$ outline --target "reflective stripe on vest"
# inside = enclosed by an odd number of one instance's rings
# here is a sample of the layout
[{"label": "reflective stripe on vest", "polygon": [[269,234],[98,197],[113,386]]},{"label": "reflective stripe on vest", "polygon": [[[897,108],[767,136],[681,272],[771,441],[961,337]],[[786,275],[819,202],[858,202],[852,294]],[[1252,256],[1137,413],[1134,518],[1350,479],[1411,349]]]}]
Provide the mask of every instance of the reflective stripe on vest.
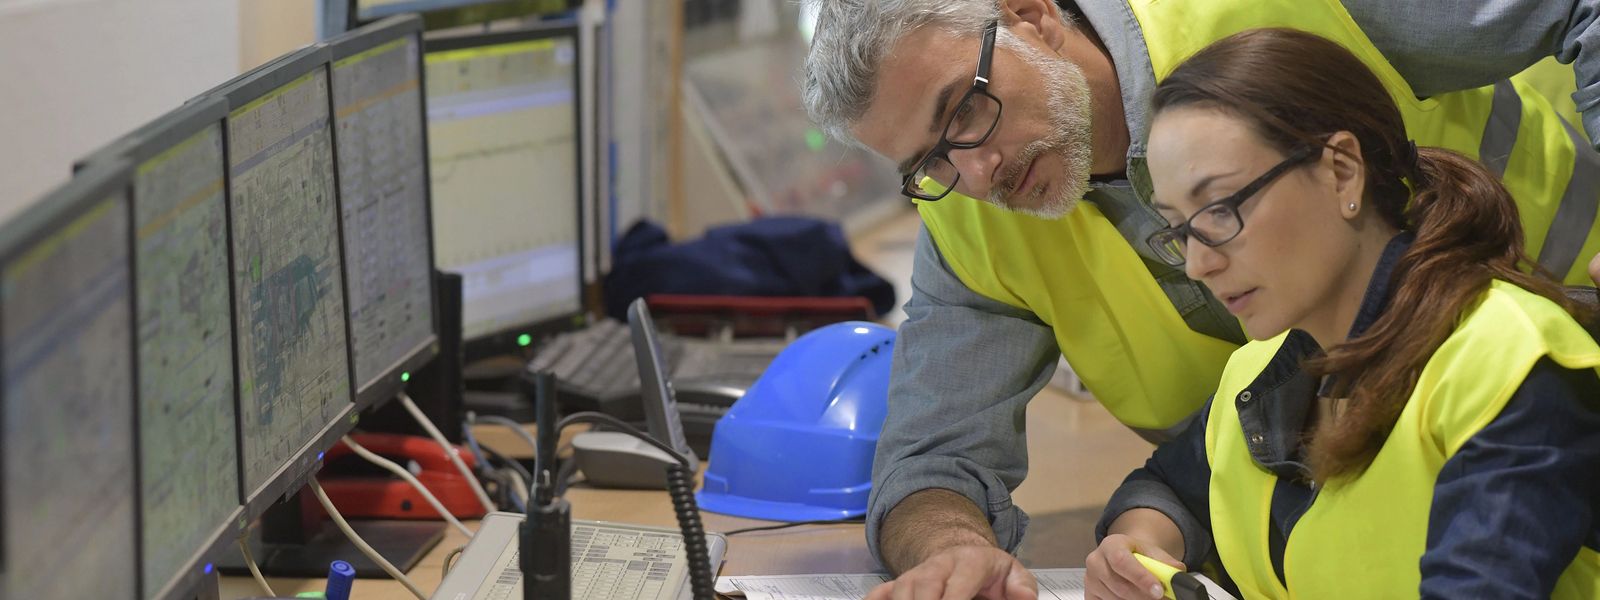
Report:
[{"label": "reflective stripe on vest", "polygon": [[1490,113],[1479,150],[1480,161],[1498,177],[1503,177],[1515,143],[1520,124],[1522,108],[1521,98],[1509,81],[1502,81],[1495,84]]},{"label": "reflective stripe on vest", "polygon": [[[1585,271],[1588,260],[1578,264],[1585,240],[1600,208],[1600,153],[1580,151],[1575,153],[1575,164],[1548,235],[1538,255],[1538,263],[1553,274],[1567,273],[1577,265],[1580,271]],[[1570,123],[1562,122],[1571,144],[1580,150],[1587,149],[1587,144]]]},{"label": "reflective stripe on vest", "polygon": [[[1283,555],[1284,581],[1279,580],[1270,558],[1271,498],[1278,479],[1251,458],[1239,421],[1238,400],[1273,359],[1285,336],[1241,347],[1227,366],[1206,425],[1206,455],[1212,471],[1209,491],[1213,534],[1223,565],[1246,598],[1381,598],[1416,596],[1420,583],[1419,560],[1425,548],[1434,483],[1441,468],[1471,437],[1497,417],[1534,364],[1544,356],[1569,369],[1600,367],[1600,346],[1555,303],[1510,284],[1496,281],[1424,366],[1414,390],[1380,452],[1359,477],[1321,489],[1289,535]],[[1600,598],[1600,554],[1586,548],[1580,551],[1558,580],[1554,598]]]}]

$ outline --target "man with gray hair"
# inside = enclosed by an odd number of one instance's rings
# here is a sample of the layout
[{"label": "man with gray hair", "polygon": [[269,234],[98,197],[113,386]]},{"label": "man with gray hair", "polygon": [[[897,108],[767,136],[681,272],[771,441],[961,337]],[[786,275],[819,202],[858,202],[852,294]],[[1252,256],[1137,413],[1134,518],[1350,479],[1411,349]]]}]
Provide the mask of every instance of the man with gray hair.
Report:
[{"label": "man with gray hair", "polygon": [[[1517,74],[1547,55],[1576,66],[1577,104],[1592,140],[1600,126],[1600,0],[1159,0],[813,0],[819,18],[805,72],[804,99],[812,119],[834,136],[873,150],[899,164],[904,194],[915,199],[924,224],[917,246],[911,296],[895,350],[889,414],[878,445],[867,527],[869,548],[898,578],[873,592],[873,598],[1034,598],[1037,583],[1013,556],[1028,521],[1010,497],[1027,472],[1024,407],[1048,380],[1061,353],[1110,413],[1152,441],[1170,438],[1205,404],[1231,351],[1245,340],[1237,322],[1207,290],[1161,260],[1145,241],[1168,224],[1149,207],[1151,185],[1144,163],[1147,102],[1156,82],[1190,54],[1232,33],[1258,27],[1295,27],[1340,42],[1366,61],[1395,96],[1419,144],[1448,147],[1483,161],[1498,173],[1519,204],[1530,247],[1544,268],[1571,283],[1590,283],[1580,257],[1600,247],[1600,154]],[[1184,555],[1156,557],[1198,567],[1214,553],[1209,539],[1179,539]],[[1178,515],[1176,498],[1119,507]]]}]

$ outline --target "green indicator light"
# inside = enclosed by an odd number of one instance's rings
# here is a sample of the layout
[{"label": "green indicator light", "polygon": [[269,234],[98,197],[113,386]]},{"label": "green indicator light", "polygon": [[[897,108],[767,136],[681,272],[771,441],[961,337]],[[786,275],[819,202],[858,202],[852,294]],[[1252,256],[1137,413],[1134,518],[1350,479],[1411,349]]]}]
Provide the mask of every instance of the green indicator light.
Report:
[{"label": "green indicator light", "polygon": [[403,372],[401,375],[401,381],[404,382],[408,382],[410,377],[410,376],[409,372]]},{"label": "green indicator light", "polygon": [[527,334],[522,334],[518,336],[517,341],[518,345],[524,347],[531,345],[531,335]]},{"label": "green indicator light", "polygon": [[809,149],[813,151],[820,151],[824,149],[827,143],[826,135],[818,129],[814,128],[808,128],[805,133],[806,143]]}]

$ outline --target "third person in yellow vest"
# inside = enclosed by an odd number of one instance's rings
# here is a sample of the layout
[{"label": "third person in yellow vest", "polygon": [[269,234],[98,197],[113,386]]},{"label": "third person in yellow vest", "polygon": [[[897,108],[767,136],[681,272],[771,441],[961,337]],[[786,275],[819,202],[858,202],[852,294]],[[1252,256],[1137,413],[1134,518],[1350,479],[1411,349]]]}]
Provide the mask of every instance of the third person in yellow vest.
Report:
[{"label": "third person in yellow vest", "polygon": [[1161,588],[1131,553],[1138,552],[1177,565],[1219,564],[1245,598],[1600,598],[1600,525],[1594,517],[1600,490],[1593,472],[1600,460],[1600,348],[1574,317],[1588,318],[1551,279],[1532,274],[1514,201],[1484,165],[1449,149],[1416,145],[1379,79],[1353,54],[1329,40],[1290,29],[1264,29],[1235,34],[1194,55],[1156,87],[1148,153],[1155,207],[1169,224],[1146,239],[1155,254],[1210,287],[1253,340],[1231,355],[1215,395],[1197,420],[1128,478],[1109,503],[1099,527],[1101,546],[1088,557],[1088,598],[1161,598]]}]

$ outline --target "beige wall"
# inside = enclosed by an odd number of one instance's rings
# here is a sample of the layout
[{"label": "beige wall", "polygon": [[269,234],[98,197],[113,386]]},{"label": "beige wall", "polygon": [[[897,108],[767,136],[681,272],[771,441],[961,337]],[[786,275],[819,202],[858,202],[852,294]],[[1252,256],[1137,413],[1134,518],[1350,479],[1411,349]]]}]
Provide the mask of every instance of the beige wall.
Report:
[{"label": "beige wall", "polygon": [[239,0],[238,16],[240,37],[239,68],[241,72],[262,64],[278,56],[316,41],[316,13],[319,2],[315,0]]},{"label": "beige wall", "polygon": [[72,161],[245,70],[314,41],[318,0],[0,0],[0,149],[0,221],[10,217],[51,188],[67,180]]},{"label": "beige wall", "polygon": [[52,187],[68,179],[72,161],[236,74],[239,61],[239,4],[220,0],[30,0],[19,2],[0,2],[0,219],[7,218]]}]

